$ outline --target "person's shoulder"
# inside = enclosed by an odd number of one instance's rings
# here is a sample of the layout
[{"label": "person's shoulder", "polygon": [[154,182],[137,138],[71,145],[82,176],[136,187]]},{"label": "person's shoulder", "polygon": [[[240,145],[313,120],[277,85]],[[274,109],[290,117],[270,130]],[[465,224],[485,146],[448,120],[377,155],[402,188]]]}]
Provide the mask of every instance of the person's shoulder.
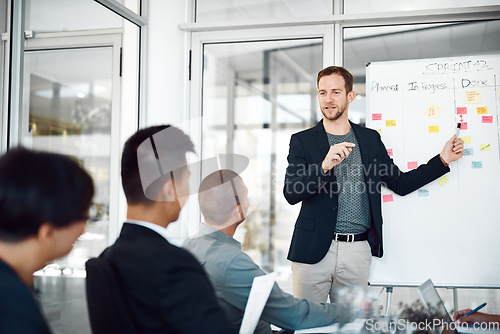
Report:
[{"label": "person's shoulder", "polygon": [[318,125],[320,124],[317,124],[309,128],[305,129],[304,129],[293,134],[292,136],[297,136],[299,137],[308,136],[318,131]]},{"label": "person's shoulder", "polygon": [[380,139],[380,134],[378,131],[367,127],[352,123],[352,126],[357,134],[360,134],[369,138],[374,139],[372,140]]}]

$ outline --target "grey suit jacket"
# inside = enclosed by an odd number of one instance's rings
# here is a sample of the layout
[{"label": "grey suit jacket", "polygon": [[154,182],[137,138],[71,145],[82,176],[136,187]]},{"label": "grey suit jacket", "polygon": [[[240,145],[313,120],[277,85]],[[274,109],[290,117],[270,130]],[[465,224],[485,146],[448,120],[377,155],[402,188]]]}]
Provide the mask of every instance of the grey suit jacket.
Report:
[{"label": "grey suit jacket", "polygon": [[[202,225],[199,236],[186,241],[183,246],[198,258],[213,284],[220,303],[225,310],[231,323],[240,326],[254,277],[267,274],[258,265],[254,263],[248,255],[241,250],[241,244],[231,237],[206,225]],[[333,304],[322,304],[310,302],[304,299],[297,299],[281,290],[279,286],[275,283],[256,329],[255,333],[271,333],[270,323],[282,328],[293,330],[331,325],[337,319]]]}]

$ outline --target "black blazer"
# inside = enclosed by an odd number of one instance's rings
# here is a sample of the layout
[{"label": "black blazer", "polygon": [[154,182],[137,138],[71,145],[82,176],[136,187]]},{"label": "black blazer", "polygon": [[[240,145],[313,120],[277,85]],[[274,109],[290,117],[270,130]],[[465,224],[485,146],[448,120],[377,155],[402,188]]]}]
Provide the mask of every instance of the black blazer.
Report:
[{"label": "black blazer", "polygon": [[[322,120],[315,127],[296,133],[291,137],[284,188],[284,196],[290,204],[302,203],[300,212],[296,222],[288,255],[288,259],[295,262],[313,264],[319,262],[326,254],[332,241],[336,226],[336,217],[338,209],[338,195],[336,179],[333,170],[324,174],[321,165],[330,147]],[[354,148],[360,150],[362,161],[366,190],[368,191],[371,216],[371,227],[369,231],[369,241],[373,256],[383,257],[381,198],[380,192],[382,183],[398,195],[406,195],[447,173],[450,169],[444,165],[438,155],[416,169],[405,173],[401,172],[388,155],[387,151],[377,131],[351,123],[358,142],[358,147]]]},{"label": "black blazer", "polygon": [[115,269],[124,291],[126,291],[125,300],[141,333],[236,333],[238,329],[232,328],[226,318],[224,311],[219,305],[212,286],[205,272],[197,260],[187,251],[172,245],[160,235],[154,231],[138,225],[125,223],[115,244],[106,249],[100,256],[108,261]]},{"label": "black blazer", "polygon": [[38,305],[33,296],[29,288],[22,282],[14,271],[4,262],[0,259],[0,333],[19,334],[49,334],[51,333]]}]

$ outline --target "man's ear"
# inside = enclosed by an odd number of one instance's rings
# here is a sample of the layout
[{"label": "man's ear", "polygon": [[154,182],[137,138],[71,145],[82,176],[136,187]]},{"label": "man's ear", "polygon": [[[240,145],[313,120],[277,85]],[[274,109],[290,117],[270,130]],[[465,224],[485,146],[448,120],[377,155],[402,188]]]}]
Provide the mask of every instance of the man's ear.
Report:
[{"label": "man's ear", "polygon": [[39,227],[37,235],[37,239],[40,243],[44,245],[53,246],[55,243],[55,237],[54,239],[55,230],[54,226],[51,223],[45,222]]},{"label": "man's ear", "polygon": [[176,199],[175,182],[171,179],[168,180],[168,181],[164,183],[158,195],[159,196],[158,200],[160,201],[167,202],[172,202],[176,201]]},{"label": "man's ear", "polygon": [[348,93],[347,97],[348,101],[348,103],[350,103],[354,100],[356,95],[354,91],[352,90]]}]

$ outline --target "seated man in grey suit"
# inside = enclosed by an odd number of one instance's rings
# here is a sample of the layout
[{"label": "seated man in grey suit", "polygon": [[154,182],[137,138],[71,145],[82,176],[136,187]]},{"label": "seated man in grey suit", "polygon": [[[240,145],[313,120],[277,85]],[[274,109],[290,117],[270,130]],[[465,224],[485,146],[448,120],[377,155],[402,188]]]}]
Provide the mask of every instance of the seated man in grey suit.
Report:
[{"label": "seated man in grey suit", "polygon": [[115,243],[104,251],[99,257],[110,263],[122,285],[125,302],[140,333],[211,333],[215,334],[236,333],[238,329],[230,325],[224,311],[219,305],[211,283],[198,261],[188,252],[171,244],[166,233],[166,228],[177,220],[189,194],[189,170],[186,164],[186,153],[193,150],[193,145],[189,137],[177,128],[166,125],[146,128],[135,133],[125,144],[122,157],[122,183],[127,201],[127,218]]},{"label": "seated man in grey suit", "polygon": [[[235,172],[228,170],[220,170],[209,175],[201,183],[198,196],[201,210],[205,220],[198,236],[185,242],[184,247],[190,251],[199,259],[213,284],[220,303],[226,311],[230,321],[238,326],[241,322],[254,277],[266,274],[248,255],[241,250],[241,244],[233,238],[236,229],[245,219],[249,204],[247,194],[248,190],[243,181]],[[255,333],[271,333],[270,323],[285,329],[293,330],[331,325],[336,320],[335,304],[322,304],[310,302],[304,299],[297,299],[283,291],[275,284],[268,299]]]}]

